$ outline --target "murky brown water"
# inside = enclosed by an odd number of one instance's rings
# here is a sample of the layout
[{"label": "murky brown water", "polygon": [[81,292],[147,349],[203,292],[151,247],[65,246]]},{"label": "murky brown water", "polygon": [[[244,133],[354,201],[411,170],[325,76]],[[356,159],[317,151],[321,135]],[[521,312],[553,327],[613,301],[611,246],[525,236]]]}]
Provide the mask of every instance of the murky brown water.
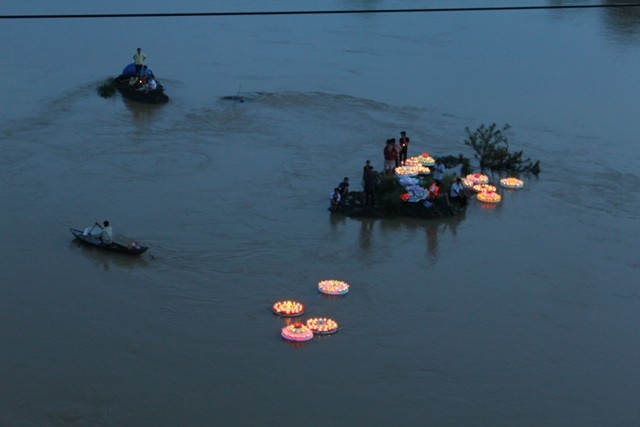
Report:
[{"label": "murky brown water", "polygon": [[[133,426],[184,425],[319,425],[628,426],[640,424],[638,241],[638,68],[638,25],[632,16],[593,10],[577,12],[391,15],[195,19],[2,21],[0,184],[0,237],[0,426],[73,425]],[[439,221],[390,220],[376,221],[329,217],[328,192],[346,175],[357,185],[366,158],[381,169],[383,141],[407,129],[414,153],[467,154],[464,129],[494,122],[512,124],[511,145],[543,164],[539,179],[526,179],[523,190],[503,193],[503,203],[489,210],[474,202],[463,217]],[[139,44],[172,100],[157,108],[96,96],[96,85],[125,66]],[[342,325],[339,332],[296,347],[278,336],[285,321],[272,315],[270,305],[286,297],[304,302],[309,316],[332,316]],[[108,218],[115,230],[151,246],[150,254],[134,259],[77,246],[68,230]],[[329,278],[347,280],[353,289],[337,300],[316,293],[317,281]],[[349,2],[349,7],[394,8],[394,2]],[[262,7],[261,2],[245,2],[236,9]],[[221,100],[241,93],[244,103]]]}]

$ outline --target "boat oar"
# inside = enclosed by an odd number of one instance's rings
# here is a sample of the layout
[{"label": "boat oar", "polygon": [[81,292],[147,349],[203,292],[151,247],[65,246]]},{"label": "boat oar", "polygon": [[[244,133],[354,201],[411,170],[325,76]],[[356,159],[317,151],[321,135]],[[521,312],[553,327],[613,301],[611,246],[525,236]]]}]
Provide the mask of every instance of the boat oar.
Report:
[{"label": "boat oar", "polygon": [[85,236],[85,238],[91,234],[96,225],[100,225],[96,222],[87,232],[87,228],[86,227],[84,233],[83,231],[83,236]]}]

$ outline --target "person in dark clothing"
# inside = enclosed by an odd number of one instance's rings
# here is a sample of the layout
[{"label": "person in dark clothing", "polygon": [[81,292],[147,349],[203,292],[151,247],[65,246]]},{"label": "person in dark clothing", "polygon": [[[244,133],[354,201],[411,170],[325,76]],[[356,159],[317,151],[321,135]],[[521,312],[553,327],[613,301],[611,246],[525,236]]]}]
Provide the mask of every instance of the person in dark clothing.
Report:
[{"label": "person in dark clothing", "polygon": [[341,197],[345,202],[349,192],[349,178],[345,177],[342,182],[339,183],[338,188],[340,192]]},{"label": "person in dark clothing", "polygon": [[401,165],[404,165],[407,159],[408,149],[408,147],[410,140],[405,131],[401,131],[401,136],[399,140],[400,146],[400,151],[399,160]]},{"label": "person in dark clothing", "polygon": [[361,184],[364,189],[364,180],[365,176],[368,171],[371,164],[370,160],[366,160],[366,162],[363,168],[363,172]]},{"label": "person in dark clothing", "polygon": [[365,174],[363,180],[364,184],[365,202],[365,206],[374,206],[375,201],[374,200],[374,194],[376,185],[377,177],[375,172],[373,166],[369,166],[368,170]]}]

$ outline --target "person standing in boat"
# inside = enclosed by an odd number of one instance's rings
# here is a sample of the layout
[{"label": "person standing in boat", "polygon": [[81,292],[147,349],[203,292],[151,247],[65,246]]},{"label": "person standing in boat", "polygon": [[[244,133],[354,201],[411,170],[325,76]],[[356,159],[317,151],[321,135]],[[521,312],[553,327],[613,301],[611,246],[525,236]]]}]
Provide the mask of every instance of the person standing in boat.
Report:
[{"label": "person standing in boat", "polygon": [[102,226],[98,223],[94,224],[101,228],[100,232],[97,236],[99,240],[103,243],[110,244],[112,243],[112,228],[110,225],[108,220],[104,220]]},{"label": "person standing in boat", "polygon": [[134,62],[135,64],[136,74],[141,77],[143,63],[146,58],[146,55],[142,52],[140,47],[138,47],[135,54],[133,56]]},{"label": "person standing in boat", "polygon": [[400,153],[399,160],[401,165],[405,165],[407,158],[408,151],[408,147],[410,140],[405,131],[401,131],[400,133],[401,135],[399,140],[400,146]]}]

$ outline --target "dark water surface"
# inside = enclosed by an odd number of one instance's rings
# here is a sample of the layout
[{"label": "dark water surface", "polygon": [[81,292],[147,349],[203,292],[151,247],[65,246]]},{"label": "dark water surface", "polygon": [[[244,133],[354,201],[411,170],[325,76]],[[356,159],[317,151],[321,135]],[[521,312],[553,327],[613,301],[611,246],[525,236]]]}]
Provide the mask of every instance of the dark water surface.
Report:
[{"label": "dark water surface", "polygon": [[[640,26],[637,9],[608,10],[142,19],[8,20],[1,21],[0,200],[0,426],[242,426],[246,425],[517,426],[631,426],[640,424],[638,201]],[[487,209],[474,201],[464,216],[447,220],[355,220],[328,216],[328,192],[346,175],[357,188],[365,159],[381,169],[383,141],[406,129],[412,140],[411,152],[473,156],[464,144],[465,128],[494,123],[511,123],[510,146],[541,162],[543,171],[520,191],[503,193],[503,204]],[[96,96],[96,86],[124,68],[139,45],[172,100],[159,108]],[[330,316],[342,324],[340,332],[295,347],[278,336],[285,322],[269,311],[275,301],[292,298],[305,303],[308,316]],[[134,259],[77,246],[68,230],[108,218],[116,230],[150,246],[150,254]],[[78,11],[76,2],[4,2],[0,13],[115,12],[100,6]],[[346,9],[449,6],[451,2],[350,1],[309,3],[304,9]],[[223,2],[217,10],[300,10],[299,2]],[[334,300],[316,293],[317,281],[333,278],[350,282],[349,295]],[[176,11],[177,3],[139,2],[125,11]],[[187,1],[181,11],[203,11]],[[240,94],[245,103],[222,100]]]}]

